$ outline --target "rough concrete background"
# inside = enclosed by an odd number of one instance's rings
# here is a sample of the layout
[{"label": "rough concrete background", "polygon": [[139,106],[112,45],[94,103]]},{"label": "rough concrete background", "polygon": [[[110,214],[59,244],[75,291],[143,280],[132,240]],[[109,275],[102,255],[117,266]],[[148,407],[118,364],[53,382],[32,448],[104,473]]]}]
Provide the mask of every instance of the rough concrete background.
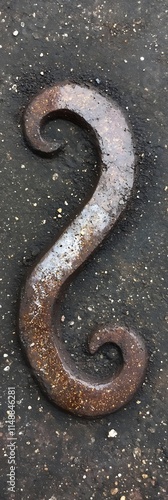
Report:
[{"label": "rough concrete background", "polygon": [[[83,2],[40,0],[36,3],[25,0],[1,1],[0,57],[1,65],[0,89],[1,119],[0,137],[1,143],[1,257],[2,261],[1,282],[2,324],[1,328],[2,372],[2,459],[1,498],[52,500],[82,499],[91,500],[109,499],[123,500],[166,499],[166,461],[168,453],[166,438],[166,386],[167,363],[166,342],[168,317],[166,298],[166,261],[167,223],[166,200],[168,188],[167,159],[167,58],[166,54],[168,5],[166,1],[125,0],[100,2],[91,0]],[[87,264],[68,290],[62,307],[64,340],[76,363],[89,373],[96,371],[100,380],[112,371],[118,361],[116,349],[106,348],[93,359],[88,357],[85,346],[87,334],[98,323],[108,322],[124,324],[137,330],[146,340],[150,357],[148,372],[142,388],[132,402],[125,408],[103,419],[91,420],[77,419],[53,406],[42,393],[33,378],[21,351],[16,327],[18,310],[18,300],[22,281],[37,257],[74,215],[95,183],[97,157],[86,133],[76,126],[60,120],[47,126],[45,131],[46,137],[67,137],[67,148],[54,159],[42,159],[30,151],[24,142],[21,124],[23,110],[30,99],[42,88],[66,79],[80,83],[87,83],[116,100],[125,111],[134,133],[137,164],[135,186],[131,202],[122,219]],[[16,461],[16,492],[13,497],[7,490],[7,476],[9,472],[7,440],[7,389],[10,385],[16,387],[16,432],[17,438]],[[117,432],[114,438],[107,437],[112,428]],[[63,208],[62,217],[57,217],[59,207]]]}]

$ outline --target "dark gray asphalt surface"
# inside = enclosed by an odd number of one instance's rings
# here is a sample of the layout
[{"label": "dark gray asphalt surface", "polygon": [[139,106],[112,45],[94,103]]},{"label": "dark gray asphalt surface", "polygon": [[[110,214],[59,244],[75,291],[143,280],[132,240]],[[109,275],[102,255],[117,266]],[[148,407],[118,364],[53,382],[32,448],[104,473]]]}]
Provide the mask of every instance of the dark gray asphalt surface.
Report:
[{"label": "dark gray asphalt surface", "polygon": [[[36,4],[27,0],[7,1],[1,0],[0,35],[0,56],[1,66],[0,89],[1,119],[0,133],[1,149],[1,257],[2,261],[1,280],[2,325],[1,330],[2,376],[2,472],[0,498],[22,500],[67,500],[72,499],[87,500],[114,499],[118,500],[167,499],[166,486],[166,463],[168,452],[166,437],[166,394],[167,356],[166,347],[168,318],[166,285],[167,215],[168,172],[167,165],[167,126],[167,84],[168,78],[166,49],[167,39],[168,6],[166,1],[113,1],[58,2],[39,0]],[[91,360],[86,353],[86,338],[92,327],[99,323],[118,323],[132,327],[142,335],[147,344],[150,358],[147,376],[142,388],[132,402],[125,408],[103,419],[93,420],[76,419],[55,407],[44,396],[34,380],[21,350],[17,331],[18,299],[23,279],[37,257],[69,221],[94,185],[97,158],[88,136],[76,126],[60,120],[47,126],[45,132],[47,137],[64,137],[68,141],[66,149],[55,159],[43,159],[32,153],[24,142],[21,124],[23,110],[30,99],[42,88],[66,79],[82,84],[87,82],[117,101],[125,112],[134,133],[137,163],[135,186],[130,204],[122,219],[71,285],[62,307],[64,340],[77,365],[90,373],[96,372],[99,380],[111,372],[119,361],[116,350],[108,347]],[[9,386],[16,387],[16,493],[12,496],[7,489],[8,460],[7,391]],[[112,428],[116,437],[107,437]],[[59,207],[64,208],[59,218]]]}]

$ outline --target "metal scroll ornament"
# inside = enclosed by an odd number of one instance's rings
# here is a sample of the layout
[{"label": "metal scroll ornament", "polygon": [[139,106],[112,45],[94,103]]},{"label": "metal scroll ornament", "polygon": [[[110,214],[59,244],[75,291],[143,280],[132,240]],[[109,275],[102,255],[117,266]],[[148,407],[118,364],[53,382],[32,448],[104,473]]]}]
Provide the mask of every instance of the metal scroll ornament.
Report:
[{"label": "metal scroll ornament", "polygon": [[126,206],[134,182],[134,157],[132,139],[127,123],[120,109],[111,101],[90,88],[69,83],[64,83],[45,90],[34,98],[28,107],[24,115],[24,134],[31,148],[47,155],[53,154],[60,149],[60,144],[55,142],[48,142],[42,137],[41,130],[46,121],[54,116],[70,120],[91,131],[98,151],[100,174],[98,182],[92,197],[46,253],[41,258],[32,270],[21,293],[19,320],[20,338],[34,373],[42,388],[53,402],[68,411],[77,415],[93,417],[107,414],[116,411],[130,400],[143,382],[147,364],[147,352],[142,338],[135,332],[124,327],[108,325],[98,328],[90,337],[88,343],[89,350],[92,355],[103,345],[108,342],[115,344],[121,349],[123,361],[120,371],[110,378],[100,382],[78,371],[68,355],[61,340],[60,303],[62,292],[69,283],[74,274],[103,240],[115,223]]}]

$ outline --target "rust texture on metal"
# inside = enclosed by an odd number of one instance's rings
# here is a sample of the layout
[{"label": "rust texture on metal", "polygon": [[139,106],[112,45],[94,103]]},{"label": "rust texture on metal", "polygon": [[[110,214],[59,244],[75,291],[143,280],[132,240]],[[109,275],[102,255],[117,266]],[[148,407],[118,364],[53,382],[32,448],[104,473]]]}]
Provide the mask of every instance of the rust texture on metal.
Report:
[{"label": "rust texture on metal", "polygon": [[20,306],[19,321],[20,337],[33,371],[40,384],[52,401],[64,409],[81,416],[95,416],[104,415],[115,411],[124,405],[132,398],[144,379],[147,363],[147,352],[143,340],[134,332],[125,328],[109,325],[100,328],[92,334],[88,342],[90,353],[94,354],[104,343],[111,342],[115,344],[121,349],[123,361],[120,371],[114,376],[101,382],[101,383],[83,373],[77,371],[66,350],[61,339],[61,326],[59,306],[62,291],[69,282],[74,273],[101,242],[112,227],[125,207],[133,186],[134,176],[134,158],[132,138],[126,120],[120,109],[110,100],[104,97],[94,90],[69,83],[65,83],[45,90],[34,98],[28,107],[24,115],[24,132],[27,140],[32,148],[45,154],[51,154],[59,150],[62,144],[46,142],[40,132],[45,121],[53,117],[61,117],[78,123],[91,131],[97,145],[100,165],[100,177],[92,197],[76,217],[53,244],[49,251],[43,256],[32,270],[22,290]]}]

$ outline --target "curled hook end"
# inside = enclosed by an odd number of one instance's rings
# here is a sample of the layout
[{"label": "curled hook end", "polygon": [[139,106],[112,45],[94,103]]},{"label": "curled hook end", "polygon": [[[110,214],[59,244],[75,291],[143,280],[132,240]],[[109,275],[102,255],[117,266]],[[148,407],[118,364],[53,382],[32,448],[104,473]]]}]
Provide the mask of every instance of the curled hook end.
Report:
[{"label": "curled hook end", "polygon": [[94,355],[99,349],[101,347],[105,344],[110,342],[111,343],[118,345],[118,347],[122,348],[122,344],[123,344],[122,340],[124,336],[125,330],[124,328],[120,327],[117,326],[112,328],[112,325],[109,325],[105,326],[99,327],[99,329],[93,332],[92,333],[90,337],[88,342],[88,346],[90,354]]},{"label": "curled hook end", "polygon": [[40,116],[34,107],[30,105],[25,112],[23,116],[23,126],[24,134],[26,141],[31,149],[36,152],[42,155],[47,156],[52,156],[64,148],[66,144],[66,141],[63,142],[55,140],[51,141],[45,140],[42,135],[42,130],[45,125],[50,119],[50,115],[44,116]]},{"label": "curled hook end", "polygon": [[38,142],[35,141],[31,143],[31,145],[32,149],[38,153],[45,156],[53,156],[65,148],[65,144],[62,143],[58,141],[59,142],[54,141],[52,142],[48,142],[43,140],[41,136]]},{"label": "curled hook end", "polygon": [[[136,391],[137,391],[145,377],[148,361],[148,355],[147,351],[146,346],[142,338],[135,332],[124,327],[107,325],[106,327],[100,327],[97,331],[93,332],[89,340],[88,346],[90,354],[95,354],[101,346],[102,346],[106,343],[113,343],[120,349],[122,356],[123,361],[122,366],[120,372],[120,377],[124,385],[126,384],[126,380],[131,382],[130,389],[132,386],[131,393],[131,398]],[[125,399],[124,404],[131,399],[129,394],[128,399]],[[122,387],[121,390],[122,393]]]},{"label": "curled hook end", "polygon": [[66,143],[64,141],[64,143],[60,141],[48,141],[42,138],[41,131],[40,129],[35,132],[34,134],[33,127],[30,132],[28,125],[26,127],[26,119],[24,122],[25,137],[26,141],[31,149],[35,152],[43,156],[53,156],[58,153],[65,148]]}]

